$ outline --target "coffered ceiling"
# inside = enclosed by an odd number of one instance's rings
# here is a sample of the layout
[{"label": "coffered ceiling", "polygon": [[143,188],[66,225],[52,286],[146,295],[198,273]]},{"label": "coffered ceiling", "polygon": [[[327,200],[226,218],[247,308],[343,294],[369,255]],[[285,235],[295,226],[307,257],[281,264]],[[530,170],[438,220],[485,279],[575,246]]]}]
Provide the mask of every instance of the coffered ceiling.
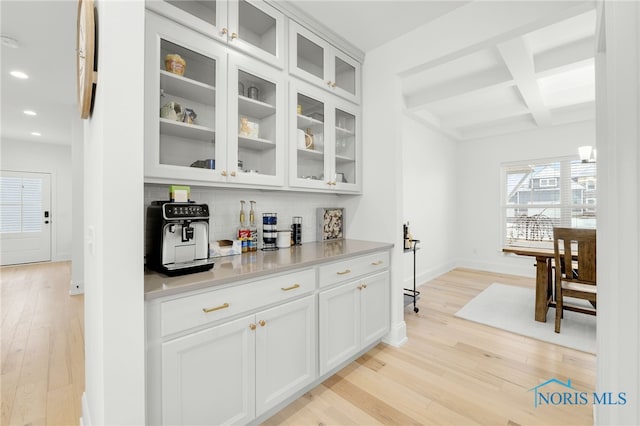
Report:
[{"label": "coffered ceiling", "polygon": [[[503,39],[499,43],[419,67],[402,74],[402,88],[408,113],[458,140],[464,140],[591,119],[594,117],[595,80],[594,76],[595,12],[593,8],[583,8],[576,15],[545,23],[512,39]],[[2,34],[16,38],[21,45],[17,50],[2,45],[2,122],[1,129],[2,137],[60,143],[70,143],[72,119],[76,113],[74,59],[76,0],[44,1],[1,0]],[[470,1],[393,1],[381,0],[339,1],[295,0],[289,2],[366,53],[420,26],[445,17],[455,9],[467,6]],[[17,80],[7,74],[14,69],[23,69],[32,77],[25,81]],[[38,112],[36,117],[23,115],[26,108]],[[30,135],[36,130],[41,136]]]},{"label": "coffered ceiling", "polygon": [[[463,55],[451,54],[452,59],[435,61],[402,73],[402,86],[407,112],[427,124],[458,140],[465,140],[594,119],[595,113],[595,84],[594,61],[596,15],[593,2],[567,2],[567,7],[576,12],[559,14],[510,39],[503,38],[498,43],[467,52]],[[295,6],[318,19],[330,29],[366,52],[388,41],[379,39],[380,33],[400,36],[414,29],[415,20],[409,20],[405,26],[402,19],[394,19],[396,1],[370,1],[324,2],[324,7],[320,6],[321,1],[293,1]],[[406,2],[404,12],[413,18],[420,16],[424,26],[437,19],[447,19],[447,13],[471,3],[460,1],[421,1]],[[367,14],[350,9],[355,5],[367,11],[371,5],[372,13],[388,18],[375,22],[358,18]],[[331,14],[342,16],[337,20],[330,19],[329,5],[334,8]],[[487,7],[495,7],[497,2],[486,1]],[[443,34],[443,37],[455,37],[455,34]],[[377,43],[367,42],[376,39]]]}]

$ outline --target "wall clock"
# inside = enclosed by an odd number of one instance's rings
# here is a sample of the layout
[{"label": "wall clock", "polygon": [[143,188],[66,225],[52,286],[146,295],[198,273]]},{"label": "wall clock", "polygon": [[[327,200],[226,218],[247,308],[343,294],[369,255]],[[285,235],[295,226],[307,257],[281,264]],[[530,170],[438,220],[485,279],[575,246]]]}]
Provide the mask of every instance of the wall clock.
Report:
[{"label": "wall clock", "polygon": [[79,0],[78,7],[77,34],[77,79],[78,101],[81,119],[85,119],[89,117],[92,107],[95,90],[95,85],[97,82],[97,73],[95,67],[95,54],[96,30],[94,4],[93,0]]}]

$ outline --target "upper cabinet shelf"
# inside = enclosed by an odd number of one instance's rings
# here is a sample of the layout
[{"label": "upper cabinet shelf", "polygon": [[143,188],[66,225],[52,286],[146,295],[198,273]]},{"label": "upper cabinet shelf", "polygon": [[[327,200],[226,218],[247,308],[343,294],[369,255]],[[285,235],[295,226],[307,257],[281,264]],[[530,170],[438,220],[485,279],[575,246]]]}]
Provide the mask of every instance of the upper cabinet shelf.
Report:
[{"label": "upper cabinet shelf", "polygon": [[238,106],[240,115],[244,114],[255,118],[262,119],[271,115],[275,114],[276,108],[270,104],[243,96],[239,96],[238,101]]},{"label": "upper cabinet shelf", "polygon": [[206,105],[214,106],[215,97],[215,87],[198,81],[169,72],[164,70],[160,70],[160,88],[165,93],[179,96]]}]

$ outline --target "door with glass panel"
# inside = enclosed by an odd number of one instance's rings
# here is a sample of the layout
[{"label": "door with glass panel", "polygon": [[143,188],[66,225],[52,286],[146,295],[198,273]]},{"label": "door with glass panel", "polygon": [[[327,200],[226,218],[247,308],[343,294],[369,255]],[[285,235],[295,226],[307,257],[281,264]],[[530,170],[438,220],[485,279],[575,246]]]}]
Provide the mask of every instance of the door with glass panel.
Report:
[{"label": "door with glass panel", "polygon": [[204,181],[226,181],[226,122],[227,118],[226,97],[227,48],[204,36],[173,22],[152,14],[147,14],[147,48],[145,54],[146,77],[145,84],[146,121],[145,134],[145,174],[147,178],[157,178],[192,179]]},{"label": "door with glass panel", "polygon": [[360,116],[359,109],[346,102],[340,101],[336,101],[332,112],[334,116],[333,138],[334,144],[334,154],[331,158],[331,180],[337,190],[355,191],[359,191],[361,187],[360,166],[361,151],[359,124]]},{"label": "door with glass panel", "polygon": [[280,186],[284,184],[285,118],[285,86],[282,72],[258,61],[231,51],[229,62],[229,126],[228,131],[229,141],[228,148],[229,182],[237,183]]},{"label": "door with glass panel", "polygon": [[216,39],[233,48],[237,49],[282,69],[285,65],[284,58],[285,18],[283,14],[265,2],[254,0],[168,0],[147,2],[147,7],[205,35]]},{"label": "door with glass panel", "polygon": [[345,54],[299,24],[291,21],[289,35],[289,67],[290,73],[310,82],[332,93],[343,97],[355,103],[360,103],[360,66],[359,62]]},{"label": "door with glass panel", "polygon": [[328,190],[333,190],[330,177],[330,159],[333,149],[330,141],[326,138],[333,139],[329,130],[334,119],[329,111],[328,100],[329,95],[318,88],[299,81],[292,81],[290,87],[290,137],[290,165],[289,169],[290,185],[300,187]]},{"label": "door with glass panel", "polygon": [[51,215],[50,196],[51,178],[49,174],[25,172],[0,171],[0,265],[6,265],[47,261],[51,261]]}]

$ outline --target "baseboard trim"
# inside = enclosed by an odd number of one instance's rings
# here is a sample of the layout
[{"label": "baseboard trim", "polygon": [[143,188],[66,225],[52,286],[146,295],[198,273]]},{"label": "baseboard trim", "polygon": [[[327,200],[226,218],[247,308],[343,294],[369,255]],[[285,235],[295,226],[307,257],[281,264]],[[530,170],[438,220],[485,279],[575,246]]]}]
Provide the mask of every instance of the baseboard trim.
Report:
[{"label": "baseboard trim", "polygon": [[394,324],[393,323],[388,334],[383,337],[382,341],[385,343],[395,347],[399,347],[405,344],[408,340],[406,332],[406,324],[403,320],[399,322]]},{"label": "baseboard trim", "polygon": [[88,401],[86,396],[86,392],[83,392],[82,397],[82,411],[80,419],[80,426],[92,426],[92,422],[90,417],[89,410]]}]

